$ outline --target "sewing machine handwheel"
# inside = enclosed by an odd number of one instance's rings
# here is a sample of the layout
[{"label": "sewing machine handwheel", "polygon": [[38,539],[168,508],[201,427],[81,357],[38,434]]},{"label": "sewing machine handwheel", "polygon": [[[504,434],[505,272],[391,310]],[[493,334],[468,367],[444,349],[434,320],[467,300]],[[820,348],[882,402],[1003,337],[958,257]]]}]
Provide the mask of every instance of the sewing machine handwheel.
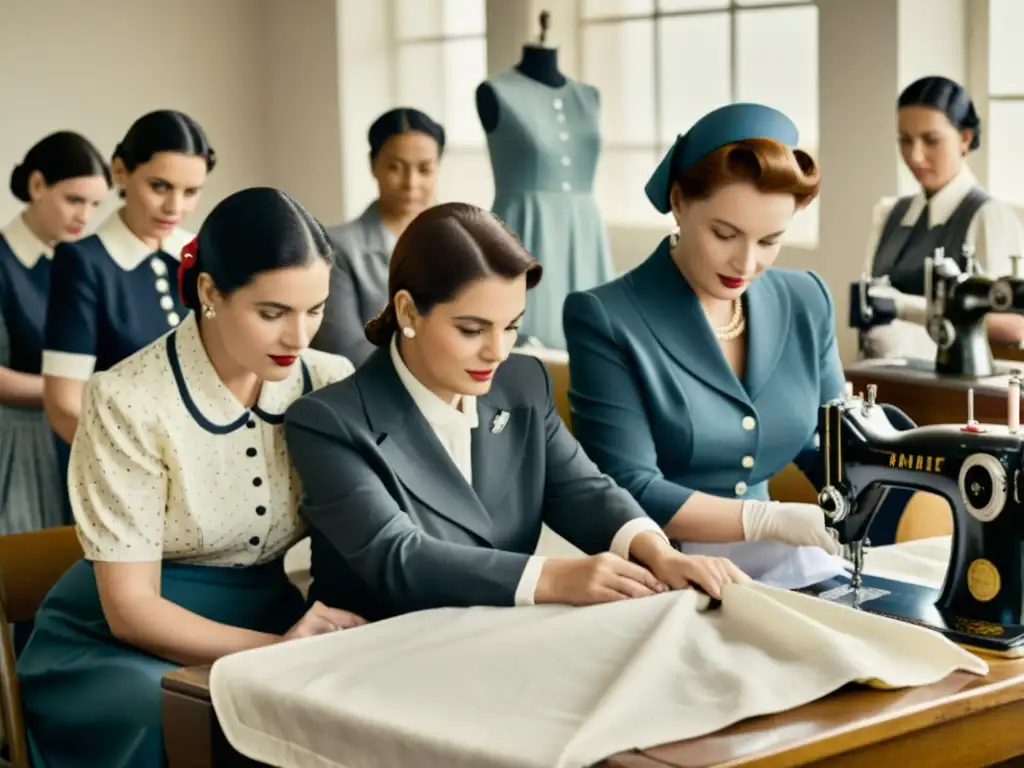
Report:
[{"label": "sewing machine handwheel", "polygon": [[953,343],[956,337],[956,333],[953,325],[949,320],[939,317],[934,317],[928,320],[927,327],[928,334],[940,349],[948,349]]},{"label": "sewing machine handwheel", "polygon": [[997,312],[1008,312],[1012,311],[1013,305],[1013,290],[1010,284],[1003,280],[999,280],[993,284],[989,290],[989,301],[993,310]]},{"label": "sewing machine handwheel", "polygon": [[976,453],[968,457],[961,467],[958,482],[962,500],[968,512],[980,522],[991,522],[1003,511],[1008,496],[1007,477],[1005,469],[1001,462],[990,454]]}]

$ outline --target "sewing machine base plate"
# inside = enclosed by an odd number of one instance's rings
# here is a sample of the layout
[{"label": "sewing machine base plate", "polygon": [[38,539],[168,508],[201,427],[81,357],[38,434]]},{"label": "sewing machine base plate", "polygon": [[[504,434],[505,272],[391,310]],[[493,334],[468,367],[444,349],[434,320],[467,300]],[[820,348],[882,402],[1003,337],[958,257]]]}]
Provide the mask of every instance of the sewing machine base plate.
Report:
[{"label": "sewing machine base plate", "polygon": [[861,587],[854,589],[848,576],[838,576],[797,591],[851,607],[925,627],[939,632],[955,643],[978,653],[1007,658],[1024,657],[1024,626],[996,624],[947,615],[934,605],[939,595],[939,590],[899,581],[863,575]]}]

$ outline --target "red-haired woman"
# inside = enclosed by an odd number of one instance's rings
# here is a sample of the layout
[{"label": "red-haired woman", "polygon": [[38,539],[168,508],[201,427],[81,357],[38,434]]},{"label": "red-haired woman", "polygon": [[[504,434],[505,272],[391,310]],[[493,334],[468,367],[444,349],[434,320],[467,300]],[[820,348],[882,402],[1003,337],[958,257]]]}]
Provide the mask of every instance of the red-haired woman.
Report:
[{"label": "red-haired woman", "polygon": [[828,288],[815,273],[772,268],[790,222],[819,192],[819,173],[811,157],[797,148],[798,131],[790,119],[776,110],[757,104],[733,104],[709,113],[677,140],[648,183],[646,193],[659,212],[673,215],[679,233],[665,239],[645,262],[615,281],[568,297],[563,312],[570,359],[572,416],[575,435],[598,467],[631,492],[648,514],[686,552],[726,556],[755,579],[791,587],[804,586],[839,574],[838,543],[829,534],[818,506],[769,502],[767,480],[792,461],[808,469],[816,448],[815,435],[819,405],[841,395],[844,379],[836,344],[834,306]]}]

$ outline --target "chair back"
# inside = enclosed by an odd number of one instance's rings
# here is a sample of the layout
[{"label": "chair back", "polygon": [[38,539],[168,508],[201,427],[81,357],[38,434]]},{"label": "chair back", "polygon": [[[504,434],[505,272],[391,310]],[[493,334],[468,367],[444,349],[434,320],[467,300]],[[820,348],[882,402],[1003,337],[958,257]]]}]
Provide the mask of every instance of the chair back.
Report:
[{"label": "chair back", "polygon": [[73,526],[65,526],[34,532],[0,536],[0,701],[4,731],[12,768],[31,768],[17,673],[12,624],[30,622],[47,594],[59,579],[83,554]]}]

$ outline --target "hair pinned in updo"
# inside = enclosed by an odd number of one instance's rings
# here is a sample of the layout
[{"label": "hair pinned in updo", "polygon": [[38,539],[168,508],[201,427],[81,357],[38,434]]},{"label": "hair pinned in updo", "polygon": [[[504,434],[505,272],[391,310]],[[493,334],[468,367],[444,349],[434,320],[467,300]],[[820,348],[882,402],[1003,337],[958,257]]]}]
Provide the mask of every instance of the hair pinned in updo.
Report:
[{"label": "hair pinned in updo", "polygon": [[674,174],[672,183],[679,186],[683,198],[689,200],[706,199],[722,186],[730,183],[745,182],[753,184],[760,192],[790,194],[795,198],[797,208],[803,208],[810,204],[818,194],[820,186],[820,173],[814,159],[804,150],[791,148],[772,139],[752,138],[722,146],[702,157],[683,172]]},{"label": "hair pinned in updo", "polygon": [[897,102],[898,108],[921,106],[937,110],[946,115],[952,125],[959,130],[971,130],[972,138],[968,149],[975,150],[980,148],[981,122],[972,100],[962,85],[948,78],[940,76],[928,76],[917,80],[905,88],[901,93]]},{"label": "hair pinned in updo", "polygon": [[22,202],[30,203],[29,181],[32,173],[39,171],[48,187],[69,179],[96,176],[102,176],[109,187],[111,183],[110,171],[100,152],[89,140],[74,132],[61,131],[49,135],[37,142],[27,153],[23,161],[13,169],[10,180],[10,189],[14,196]]},{"label": "hair pinned in updo", "polygon": [[399,327],[393,298],[402,290],[410,292],[419,315],[426,315],[437,305],[451,301],[467,284],[492,275],[513,279],[526,274],[526,289],[532,289],[540,281],[542,270],[540,263],[493,212],[465,203],[446,203],[426,209],[411,222],[396,243],[389,264],[388,305],[365,325],[365,337],[377,347],[386,346]]},{"label": "hair pinned in updo", "polygon": [[181,293],[184,303],[193,310],[199,310],[198,282],[199,274],[208,273],[220,295],[227,296],[250,283],[257,274],[291,267],[304,266],[319,258],[332,264],[333,247],[323,227],[306,208],[286,193],[267,187],[255,187],[239,191],[222,200],[205,219],[198,235],[194,262],[181,273]]}]

